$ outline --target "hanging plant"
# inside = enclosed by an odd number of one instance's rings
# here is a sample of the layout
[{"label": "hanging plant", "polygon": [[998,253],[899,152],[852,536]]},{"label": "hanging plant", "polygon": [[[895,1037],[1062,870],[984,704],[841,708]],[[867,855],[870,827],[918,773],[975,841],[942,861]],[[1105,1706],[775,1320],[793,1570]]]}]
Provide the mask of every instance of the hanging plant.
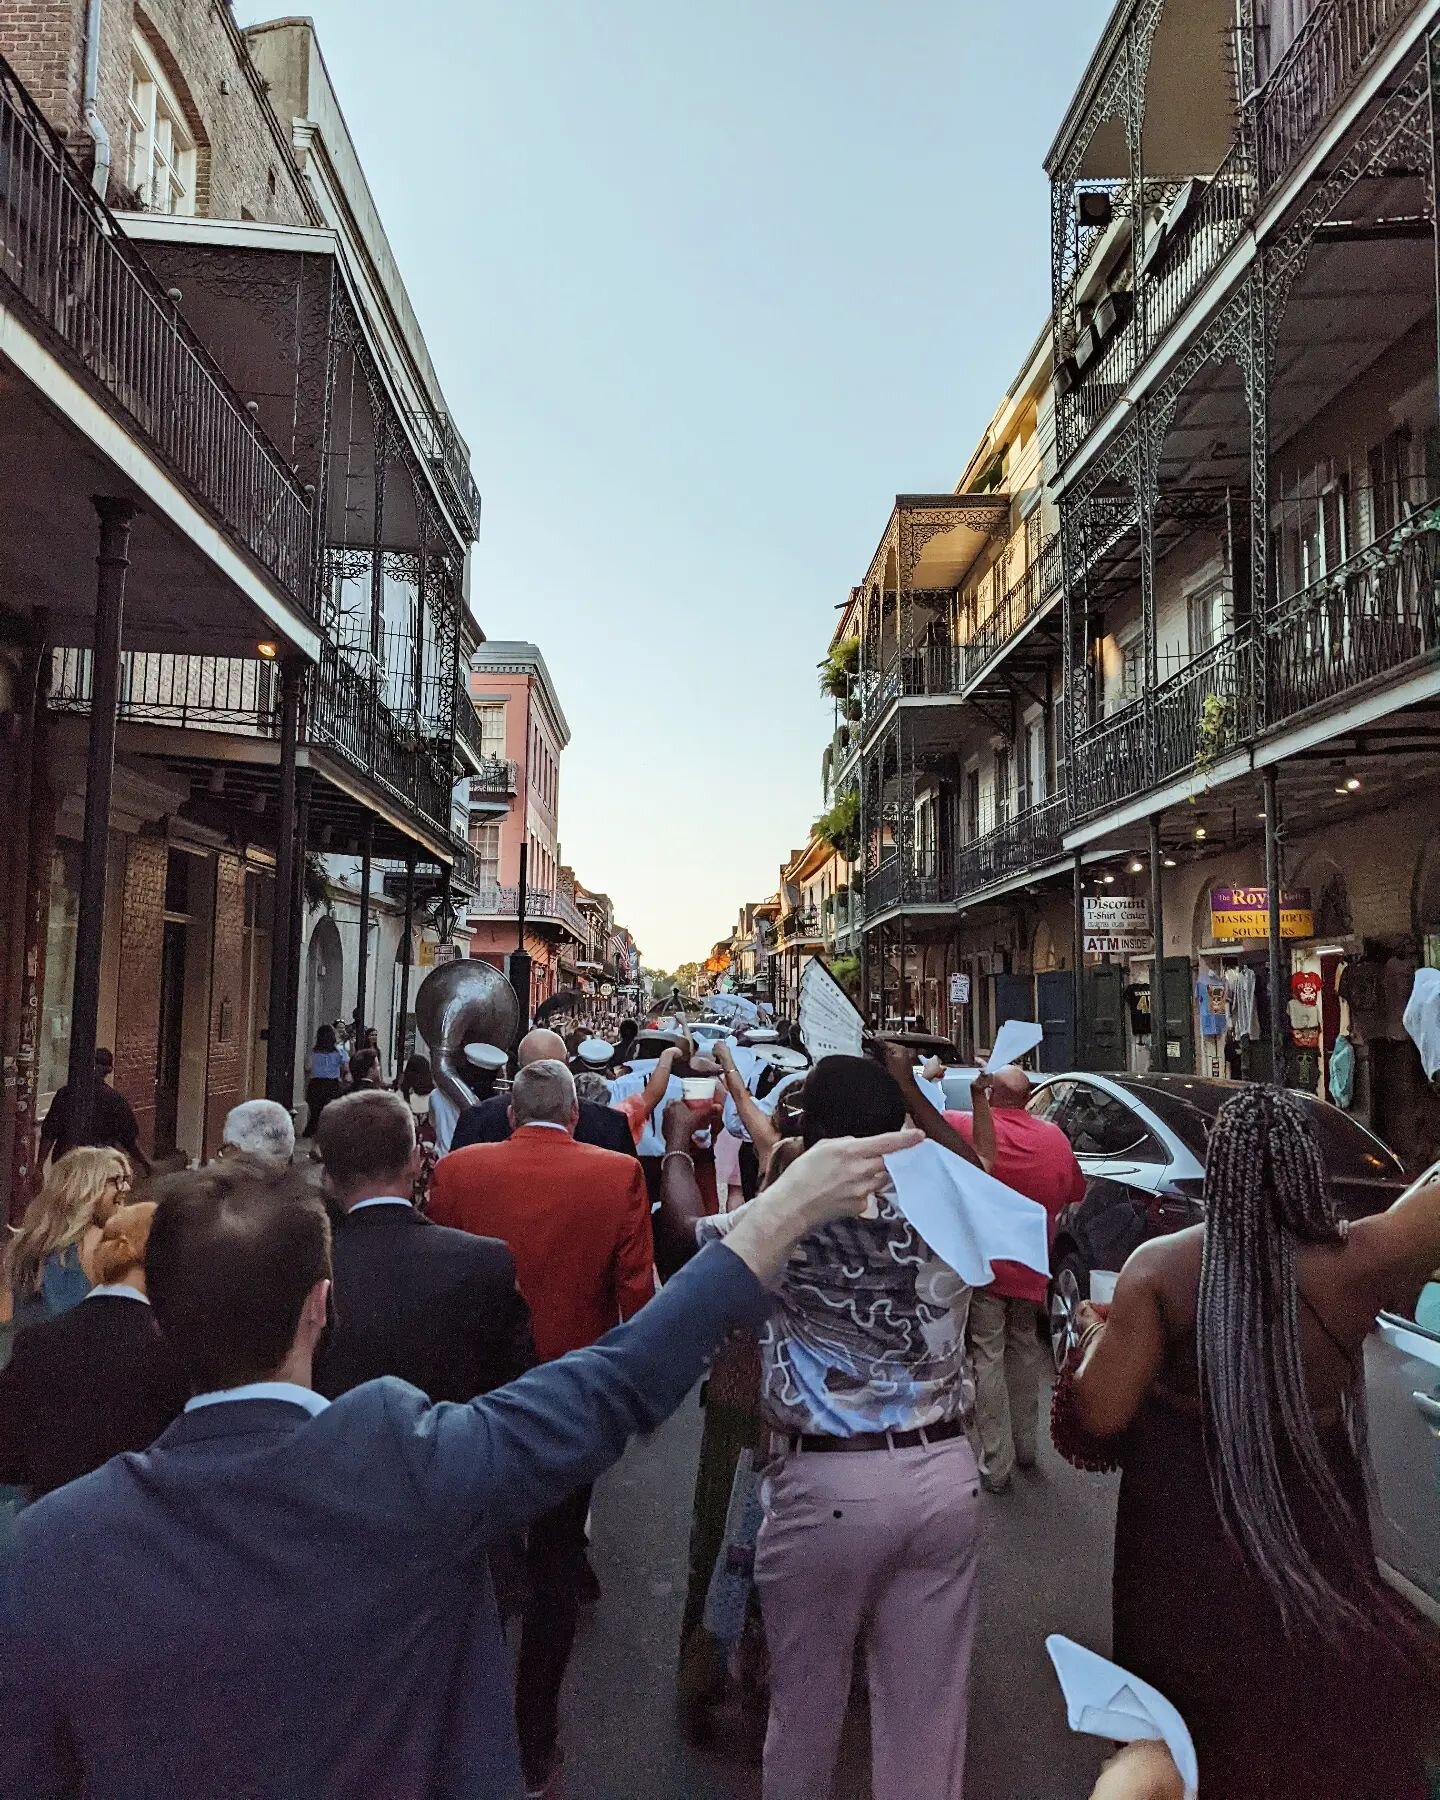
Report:
[{"label": "hanging plant", "polygon": [[331,892],[323,856],[315,852],[307,852],[304,858],[303,888],[306,905],[313,910],[323,909],[328,913],[331,909]]},{"label": "hanging plant", "polygon": [[838,797],[831,807],[815,821],[814,830],[816,835],[847,859],[853,861],[858,851],[860,797],[858,788],[852,787]]},{"label": "hanging plant", "polygon": [[859,996],[860,970],[860,961],[857,955],[836,956],[829,962],[830,973],[853,1000],[857,1000]]},{"label": "hanging plant", "polygon": [[852,679],[858,672],[861,640],[858,634],[841,639],[833,645],[821,667],[821,691],[835,699],[844,700],[848,696]]},{"label": "hanging plant", "polygon": [[850,722],[859,724],[863,716],[863,708],[859,698],[852,698],[845,704],[845,716]]},{"label": "hanging plant", "polygon": [[1193,765],[1196,771],[1203,774],[1209,770],[1233,741],[1234,701],[1230,697],[1211,694],[1204,700],[1200,709],[1197,731],[1197,747]]}]

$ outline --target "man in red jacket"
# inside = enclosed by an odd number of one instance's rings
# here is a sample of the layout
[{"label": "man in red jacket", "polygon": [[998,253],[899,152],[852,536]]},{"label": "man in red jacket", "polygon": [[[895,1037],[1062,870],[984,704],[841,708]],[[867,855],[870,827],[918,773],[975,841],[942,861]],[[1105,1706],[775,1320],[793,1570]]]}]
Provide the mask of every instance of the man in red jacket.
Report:
[{"label": "man in red jacket", "polygon": [[[561,1061],[539,1060],[520,1069],[510,1093],[511,1136],[504,1142],[475,1144],[440,1159],[432,1181],[430,1215],[435,1222],[504,1241],[514,1256],[518,1287],[530,1307],[537,1356],[544,1362],[592,1344],[618,1323],[633,1316],[656,1291],[649,1199],[637,1159],[574,1140],[579,1111],[573,1076]],[[558,1770],[558,1701],[578,1622],[590,1495],[588,1486],[531,1525],[528,1561],[530,1595],[524,1616],[517,1676],[517,1724],[527,1790],[535,1796],[547,1793]]]},{"label": "man in red jacket", "polygon": [[[982,1485],[993,1494],[1009,1490],[1015,1466],[1030,1468],[1036,1461],[1040,1378],[1045,1351],[1039,1330],[1047,1295],[1046,1277],[1016,1265],[998,1265],[995,1281],[972,1294],[967,1331],[976,1380],[976,1411]],[[1086,1182],[1069,1142],[1059,1127],[1026,1111],[1031,1089],[1028,1077],[1015,1066],[994,1071],[990,1093],[997,1149],[991,1173],[998,1181],[1046,1208],[1051,1237],[1063,1207],[1083,1197]],[[969,1114],[947,1113],[946,1118],[969,1139],[973,1123]]]}]

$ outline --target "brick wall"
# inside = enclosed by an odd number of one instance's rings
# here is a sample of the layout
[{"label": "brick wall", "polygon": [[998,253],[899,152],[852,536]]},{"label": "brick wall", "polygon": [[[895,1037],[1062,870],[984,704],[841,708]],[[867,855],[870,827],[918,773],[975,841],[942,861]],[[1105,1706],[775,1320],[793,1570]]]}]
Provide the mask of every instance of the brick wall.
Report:
[{"label": "brick wall", "polygon": [[168,847],[163,837],[138,836],[128,839],[118,984],[115,1087],[128,1098],[139,1120],[142,1147],[152,1147],[155,1110],[155,1079],[158,1039],[164,901]]},{"label": "brick wall", "polygon": [[226,852],[216,859],[210,1019],[207,1069],[205,1155],[213,1155],[220,1144],[225,1114],[247,1096],[243,1087],[244,1054],[243,931],[244,922],[245,870],[242,860]]},{"label": "brick wall", "polygon": [[[198,146],[197,212],[213,217],[305,224],[313,217],[285,127],[280,126],[225,0],[151,0],[143,7],[130,0],[105,0],[102,13],[98,107],[112,142],[111,204],[123,205],[128,187],[127,130],[132,31],[139,30],[177,93]],[[85,0],[11,0],[0,9],[0,49],[85,168],[90,166],[93,151],[80,112],[84,54]]]}]

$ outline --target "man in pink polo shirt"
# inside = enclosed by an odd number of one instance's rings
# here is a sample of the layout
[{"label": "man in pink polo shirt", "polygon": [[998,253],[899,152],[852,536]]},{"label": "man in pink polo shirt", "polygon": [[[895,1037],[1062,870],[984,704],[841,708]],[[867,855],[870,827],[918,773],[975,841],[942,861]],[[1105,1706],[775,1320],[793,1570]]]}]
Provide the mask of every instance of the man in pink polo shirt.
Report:
[{"label": "man in pink polo shirt", "polygon": [[[996,1280],[971,1296],[968,1335],[977,1388],[976,1409],[982,1485],[993,1494],[1009,1490],[1014,1467],[1031,1468],[1036,1461],[1040,1376],[1045,1352],[1039,1329],[1047,1294],[1046,1278],[1018,1265],[996,1263]],[[1031,1089],[1027,1076],[1014,1066],[994,1071],[990,1096],[996,1137],[995,1179],[1045,1207],[1052,1237],[1061,1209],[1084,1196],[1085,1180],[1069,1142],[1059,1127],[1026,1111]],[[971,1136],[972,1115],[946,1112],[946,1117],[967,1139]]]}]

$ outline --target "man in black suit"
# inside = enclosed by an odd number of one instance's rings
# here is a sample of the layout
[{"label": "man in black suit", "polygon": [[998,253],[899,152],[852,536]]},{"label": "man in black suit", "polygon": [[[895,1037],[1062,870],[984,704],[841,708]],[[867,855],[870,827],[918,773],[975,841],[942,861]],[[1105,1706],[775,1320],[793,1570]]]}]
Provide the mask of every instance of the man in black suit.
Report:
[{"label": "man in black suit", "polygon": [[[463,1111],[452,1135],[451,1151],[477,1144],[507,1141],[511,1134],[508,1097],[501,1093]],[[577,1142],[633,1156],[637,1153],[629,1125],[619,1110],[582,1100],[574,1136]],[[545,1059],[568,1063],[569,1052],[563,1039],[555,1031],[533,1030],[522,1039],[516,1056],[520,1067]]]},{"label": "man in black suit", "polygon": [[137,1203],[118,1209],[107,1222],[95,1254],[97,1281],[85,1299],[61,1314],[18,1332],[10,1361],[0,1372],[0,1482],[20,1487],[30,1502],[98,1468],[116,1454],[147,1449],[183,1409],[190,1392],[177,1357],[155,1327],[145,1287],[144,1255],[155,1204]]},{"label": "man in black suit", "polygon": [[416,1212],[409,1199],[418,1161],[411,1111],[399,1094],[367,1089],[331,1102],[322,1115],[316,1136],[330,1197],[341,1216],[333,1238],[334,1319],[317,1361],[316,1388],[329,1399],[387,1374],[410,1383],[434,1401],[467,1402],[518,1377],[535,1363],[529,1309],[518,1289],[513,1255],[502,1242],[433,1224]]}]

